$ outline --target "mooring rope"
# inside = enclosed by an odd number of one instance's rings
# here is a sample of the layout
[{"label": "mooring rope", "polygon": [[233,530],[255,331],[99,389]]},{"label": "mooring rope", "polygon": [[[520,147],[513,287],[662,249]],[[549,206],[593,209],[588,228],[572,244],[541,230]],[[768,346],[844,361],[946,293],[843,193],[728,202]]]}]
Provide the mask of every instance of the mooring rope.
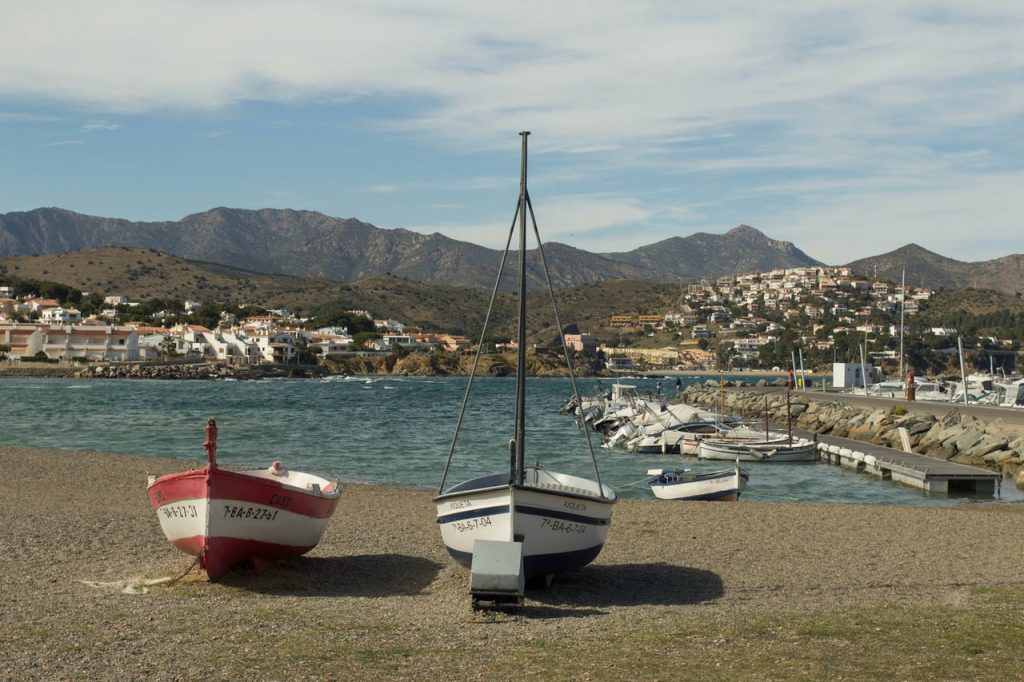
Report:
[{"label": "mooring rope", "polygon": [[197,556],[188,567],[183,572],[176,576],[151,579],[139,580],[97,581],[92,581],[79,579],[78,582],[94,588],[120,588],[123,593],[128,594],[147,594],[149,591],[148,587],[159,585],[170,585],[179,581],[183,578],[198,564],[199,559]]}]

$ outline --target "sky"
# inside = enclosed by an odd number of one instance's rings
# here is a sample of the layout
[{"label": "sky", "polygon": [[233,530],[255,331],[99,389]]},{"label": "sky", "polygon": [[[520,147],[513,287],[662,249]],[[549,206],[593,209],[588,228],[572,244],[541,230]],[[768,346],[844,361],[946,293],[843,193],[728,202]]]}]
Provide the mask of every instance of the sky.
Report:
[{"label": "sky", "polygon": [[744,223],[832,265],[885,253],[910,243],[967,262],[1024,252],[1024,4],[1017,0],[909,2],[903,0],[658,2],[602,0],[556,2],[247,0],[0,0],[0,214],[52,205],[91,215],[146,221],[174,220],[215,207],[302,209],[501,248],[507,236],[518,196],[520,130],[530,130],[529,189],[542,237],[594,252],[617,252],[696,232],[720,234]]}]

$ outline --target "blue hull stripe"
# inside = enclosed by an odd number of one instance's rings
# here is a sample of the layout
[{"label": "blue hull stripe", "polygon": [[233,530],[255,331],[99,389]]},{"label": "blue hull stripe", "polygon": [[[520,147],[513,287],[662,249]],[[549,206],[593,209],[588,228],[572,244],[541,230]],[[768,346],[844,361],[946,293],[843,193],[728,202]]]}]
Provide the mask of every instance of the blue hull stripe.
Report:
[{"label": "blue hull stripe", "polygon": [[477,509],[471,509],[437,517],[437,523],[442,524],[486,516],[505,514],[509,512],[509,505],[496,506]]},{"label": "blue hull stripe", "polygon": [[[565,572],[578,569],[592,562],[599,554],[603,548],[603,544],[584,549],[570,552],[524,556],[524,578],[528,579],[534,577]],[[460,552],[449,547],[448,552],[456,561],[467,568],[471,568],[472,562],[472,553]]]},{"label": "blue hull stripe", "polygon": [[610,520],[606,518],[598,518],[565,512],[560,510],[554,510],[529,506],[517,505],[516,512],[526,514],[554,518],[578,523],[601,526],[608,525]]},{"label": "blue hull stripe", "polygon": [[668,501],[691,501],[714,500],[732,495],[737,495],[739,498],[739,493],[734,489],[732,490],[722,491],[701,495],[682,498],[677,498]]}]

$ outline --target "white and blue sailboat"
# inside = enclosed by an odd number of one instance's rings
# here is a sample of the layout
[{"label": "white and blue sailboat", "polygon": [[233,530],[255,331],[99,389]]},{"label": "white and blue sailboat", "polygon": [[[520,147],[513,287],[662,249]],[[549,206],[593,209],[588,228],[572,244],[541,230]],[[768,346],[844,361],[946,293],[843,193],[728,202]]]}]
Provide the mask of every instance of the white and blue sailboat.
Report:
[{"label": "white and blue sailboat", "polygon": [[[478,349],[440,486],[434,501],[442,538],[450,555],[461,564],[470,568],[476,540],[522,543],[523,578],[549,578],[554,574],[581,568],[595,559],[603,547],[610,525],[616,494],[610,487],[601,483],[594,453],[586,429],[582,429],[593,462],[594,479],[550,471],[537,462],[526,466],[526,215],[528,209],[561,337],[562,328],[527,187],[527,132],[522,132],[521,182],[519,199],[481,336],[484,337],[518,220],[519,295],[518,342],[514,430],[509,445],[509,468],[445,488],[448,473],[482,348]],[[581,402],[563,337],[562,342],[577,404]]]}]

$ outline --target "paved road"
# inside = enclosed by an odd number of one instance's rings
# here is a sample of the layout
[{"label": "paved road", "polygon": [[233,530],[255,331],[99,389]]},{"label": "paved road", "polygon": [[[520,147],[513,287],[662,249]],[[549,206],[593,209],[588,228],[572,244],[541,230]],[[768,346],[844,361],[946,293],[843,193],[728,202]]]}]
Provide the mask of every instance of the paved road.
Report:
[{"label": "paved road", "polygon": [[[804,395],[815,399],[836,400],[857,406],[887,409],[898,405],[905,408],[910,412],[935,415],[941,417],[956,408],[961,414],[973,416],[986,421],[1001,419],[1009,424],[1024,426],[1024,409],[959,404],[929,401],[910,401],[900,398],[865,397],[836,391],[824,392],[809,390],[807,391],[793,391],[793,397]],[[778,387],[745,387],[731,390],[739,390],[772,394],[785,390]]]}]

